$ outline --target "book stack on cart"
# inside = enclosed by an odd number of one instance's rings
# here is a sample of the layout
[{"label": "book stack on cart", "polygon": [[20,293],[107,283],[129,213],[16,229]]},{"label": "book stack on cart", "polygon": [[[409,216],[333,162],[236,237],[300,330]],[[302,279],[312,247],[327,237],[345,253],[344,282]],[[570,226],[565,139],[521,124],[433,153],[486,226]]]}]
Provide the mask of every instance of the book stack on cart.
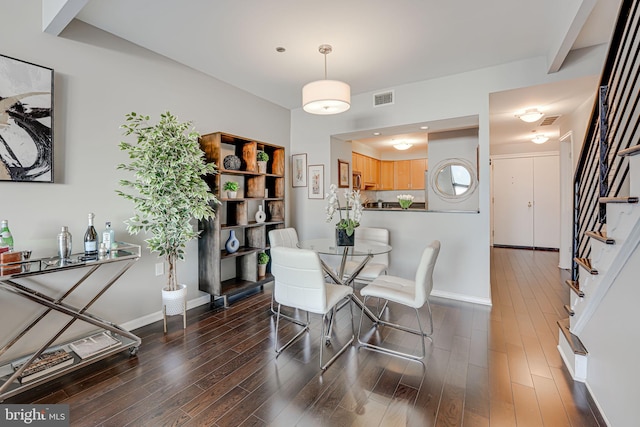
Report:
[{"label": "book stack on cart", "polygon": [[[73,354],[74,353],[81,359],[86,359],[104,352],[105,351],[121,344],[122,342],[105,332],[101,332],[88,337],[77,340],[68,344],[69,351],[66,350],[66,346],[53,348],[46,350],[22,371],[18,379],[21,384],[25,384],[59,370],[74,363],[76,359]],[[11,363],[12,370],[15,372],[22,368],[30,359],[32,355],[28,355]]]},{"label": "book stack on cart", "polygon": [[[44,352],[31,363],[22,373],[17,379],[23,384],[29,382],[58,370],[66,366],[73,364],[74,360],[73,356],[68,352],[63,349],[58,349]],[[32,356],[29,356],[13,362],[12,365],[14,372],[19,370]]]},{"label": "book stack on cart", "polygon": [[81,359],[85,359],[103,352],[113,347],[122,344],[119,340],[110,335],[106,332],[101,332],[73,342],[69,344],[70,349],[78,355]]}]

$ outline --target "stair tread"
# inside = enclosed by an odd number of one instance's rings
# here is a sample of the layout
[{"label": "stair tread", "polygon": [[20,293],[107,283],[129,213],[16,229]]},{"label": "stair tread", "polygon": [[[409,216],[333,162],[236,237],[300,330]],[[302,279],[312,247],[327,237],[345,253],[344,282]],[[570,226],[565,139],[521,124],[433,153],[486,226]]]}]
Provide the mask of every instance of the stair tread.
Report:
[{"label": "stair tread", "polygon": [[569,305],[564,305],[563,307],[569,316],[574,316],[575,314],[575,313],[571,308]]},{"label": "stair tread", "polygon": [[626,203],[633,204],[638,203],[638,197],[632,196],[623,196],[621,197],[600,197],[599,199],[599,203]]},{"label": "stair tread", "polygon": [[575,262],[582,266],[584,268],[592,275],[596,275],[598,274],[598,270],[594,268],[589,258],[580,258],[576,257],[575,259],[574,257]]},{"label": "stair tread", "polygon": [[579,281],[567,280],[566,279],[566,284],[570,287],[572,291],[578,295],[579,297],[583,297],[585,296],[584,292],[580,289]]},{"label": "stair tread", "polygon": [[615,244],[615,240],[613,238],[609,238],[607,235],[606,231],[589,231],[584,234],[595,239],[599,241],[610,245]]},{"label": "stair tread", "polygon": [[617,155],[621,156],[631,156],[640,154],[640,144],[634,146],[618,151]]},{"label": "stair tread", "polygon": [[580,355],[587,355],[588,351],[579,338],[570,331],[569,324],[569,318],[557,321],[557,324],[563,333],[574,353]]}]

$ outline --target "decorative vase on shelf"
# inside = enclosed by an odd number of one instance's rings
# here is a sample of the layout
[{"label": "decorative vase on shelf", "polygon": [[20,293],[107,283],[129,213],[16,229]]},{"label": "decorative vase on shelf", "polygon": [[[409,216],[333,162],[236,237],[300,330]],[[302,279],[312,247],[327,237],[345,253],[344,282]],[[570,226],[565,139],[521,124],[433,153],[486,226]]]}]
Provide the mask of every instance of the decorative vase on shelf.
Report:
[{"label": "decorative vase on shelf", "polygon": [[262,205],[258,205],[258,210],[255,215],[255,219],[257,223],[261,223],[265,222],[266,218],[266,214],[263,209],[263,207]]},{"label": "decorative vase on shelf", "polygon": [[229,155],[224,158],[223,163],[224,169],[231,170],[239,170],[241,166],[241,159],[237,156],[233,155]]},{"label": "decorative vase on shelf", "polygon": [[225,244],[225,248],[227,252],[227,253],[232,254],[238,251],[239,247],[239,241],[236,237],[235,232],[236,231],[232,229],[230,232],[229,238],[227,240]]},{"label": "decorative vase on shelf", "polygon": [[346,230],[344,229],[340,229],[336,228],[336,245],[339,246],[354,246],[355,237],[355,233],[354,233],[350,236],[348,235]]},{"label": "decorative vase on shelf", "polygon": [[267,162],[265,161],[259,161],[257,162],[258,166],[258,172],[263,174],[266,173],[267,169]]},{"label": "decorative vase on shelf", "polygon": [[258,264],[258,277],[264,277],[266,274],[266,264]]}]

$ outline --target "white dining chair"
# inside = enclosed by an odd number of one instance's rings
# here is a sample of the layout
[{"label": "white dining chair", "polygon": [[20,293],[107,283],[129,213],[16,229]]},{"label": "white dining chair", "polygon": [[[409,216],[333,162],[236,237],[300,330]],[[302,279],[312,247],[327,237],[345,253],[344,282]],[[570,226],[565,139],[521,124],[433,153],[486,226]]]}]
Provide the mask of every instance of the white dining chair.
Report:
[{"label": "white dining chair", "polygon": [[[270,248],[279,247],[283,247],[296,248],[299,241],[296,229],[291,227],[286,228],[282,228],[270,230],[268,234],[269,240],[269,244]],[[274,295],[272,294],[271,304],[270,308],[273,314],[276,314],[274,303]]]},{"label": "white dining chair", "polygon": [[[320,345],[320,369],[324,370],[341,354],[351,345],[355,337],[352,308],[350,303],[351,331],[351,337],[327,362],[323,364],[323,348],[330,343],[333,326],[333,322],[327,320],[330,313],[334,319],[337,305],[344,300],[351,301],[350,297],[353,292],[351,287],[333,284],[325,282],[323,271],[318,254],[311,250],[282,247],[273,247],[271,251],[272,261],[272,272],[275,281],[274,294],[277,305],[276,330],[274,344],[275,351],[278,355],[285,349],[309,330],[309,313],[322,314],[322,337]],[[307,321],[302,330],[282,346],[278,347],[278,338],[280,315],[282,305],[302,310],[307,312]]]},{"label": "white dining chair", "polygon": [[[430,339],[433,332],[433,324],[432,313],[429,301],[429,297],[433,287],[433,272],[440,249],[440,242],[435,240],[423,250],[416,272],[414,280],[390,275],[380,276],[361,289],[361,294],[364,298],[365,305],[368,298],[373,297],[410,307],[415,310],[418,323],[418,330],[402,325],[379,319],[378,324],[385,325],[420,336],[422,351],[421,356],[402,352],[370,343],[362,341],[362,320],[364,313],[361,317],[358,330],[358,342],[365,348],[410,359],[421,360],[426,356],[425,337]],[[427,335],[423,329],[419,311],[425,304],[427,305],[430,327],[430,331]]]},{"label": "white dining chair", "polygon": [[[374,280],[382,274],[387,274],[389,263],[389,253],[375,255],[355,277],[354,282],[360,284],[367,284]],[[360,239],[367,240],[387,245],[389,244],[389,230],[384,228],[364,227],[357,227],[355,230],[355,237],[356,241]],[[349,278],[359,265],[361,261],[355,260],[348,260],[345,264],[343,276],[343,280]]]}]

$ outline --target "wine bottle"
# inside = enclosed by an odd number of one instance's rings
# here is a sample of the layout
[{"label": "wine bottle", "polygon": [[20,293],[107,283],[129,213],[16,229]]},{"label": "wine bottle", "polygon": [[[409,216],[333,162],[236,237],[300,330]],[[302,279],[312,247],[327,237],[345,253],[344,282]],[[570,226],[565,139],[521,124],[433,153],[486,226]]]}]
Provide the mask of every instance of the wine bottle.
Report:
[{"label": "wine bottle", "polygon": [[14,241],[11,233],[8,227],[8,220],[2,220],[0,223],[0,246],[4,247],[8,247],[8,251],[13,251]]},{"label": "wine bottle", "polygon": [[84,236],[84,250],[85,256],[92,257],[97,257],[98,253],[98,236],[93,224],[94,214],[89,212],[88,217],[88,226]]},{"label": "wine bottle", "polygon": [[105,228],[102,234],[102,242],[105,245],[107,252],[111,252],[110,251],[113,246],[115,242],[115,235],[114,231],[111,227],[111,222],[107,221],[105,224]]}]

